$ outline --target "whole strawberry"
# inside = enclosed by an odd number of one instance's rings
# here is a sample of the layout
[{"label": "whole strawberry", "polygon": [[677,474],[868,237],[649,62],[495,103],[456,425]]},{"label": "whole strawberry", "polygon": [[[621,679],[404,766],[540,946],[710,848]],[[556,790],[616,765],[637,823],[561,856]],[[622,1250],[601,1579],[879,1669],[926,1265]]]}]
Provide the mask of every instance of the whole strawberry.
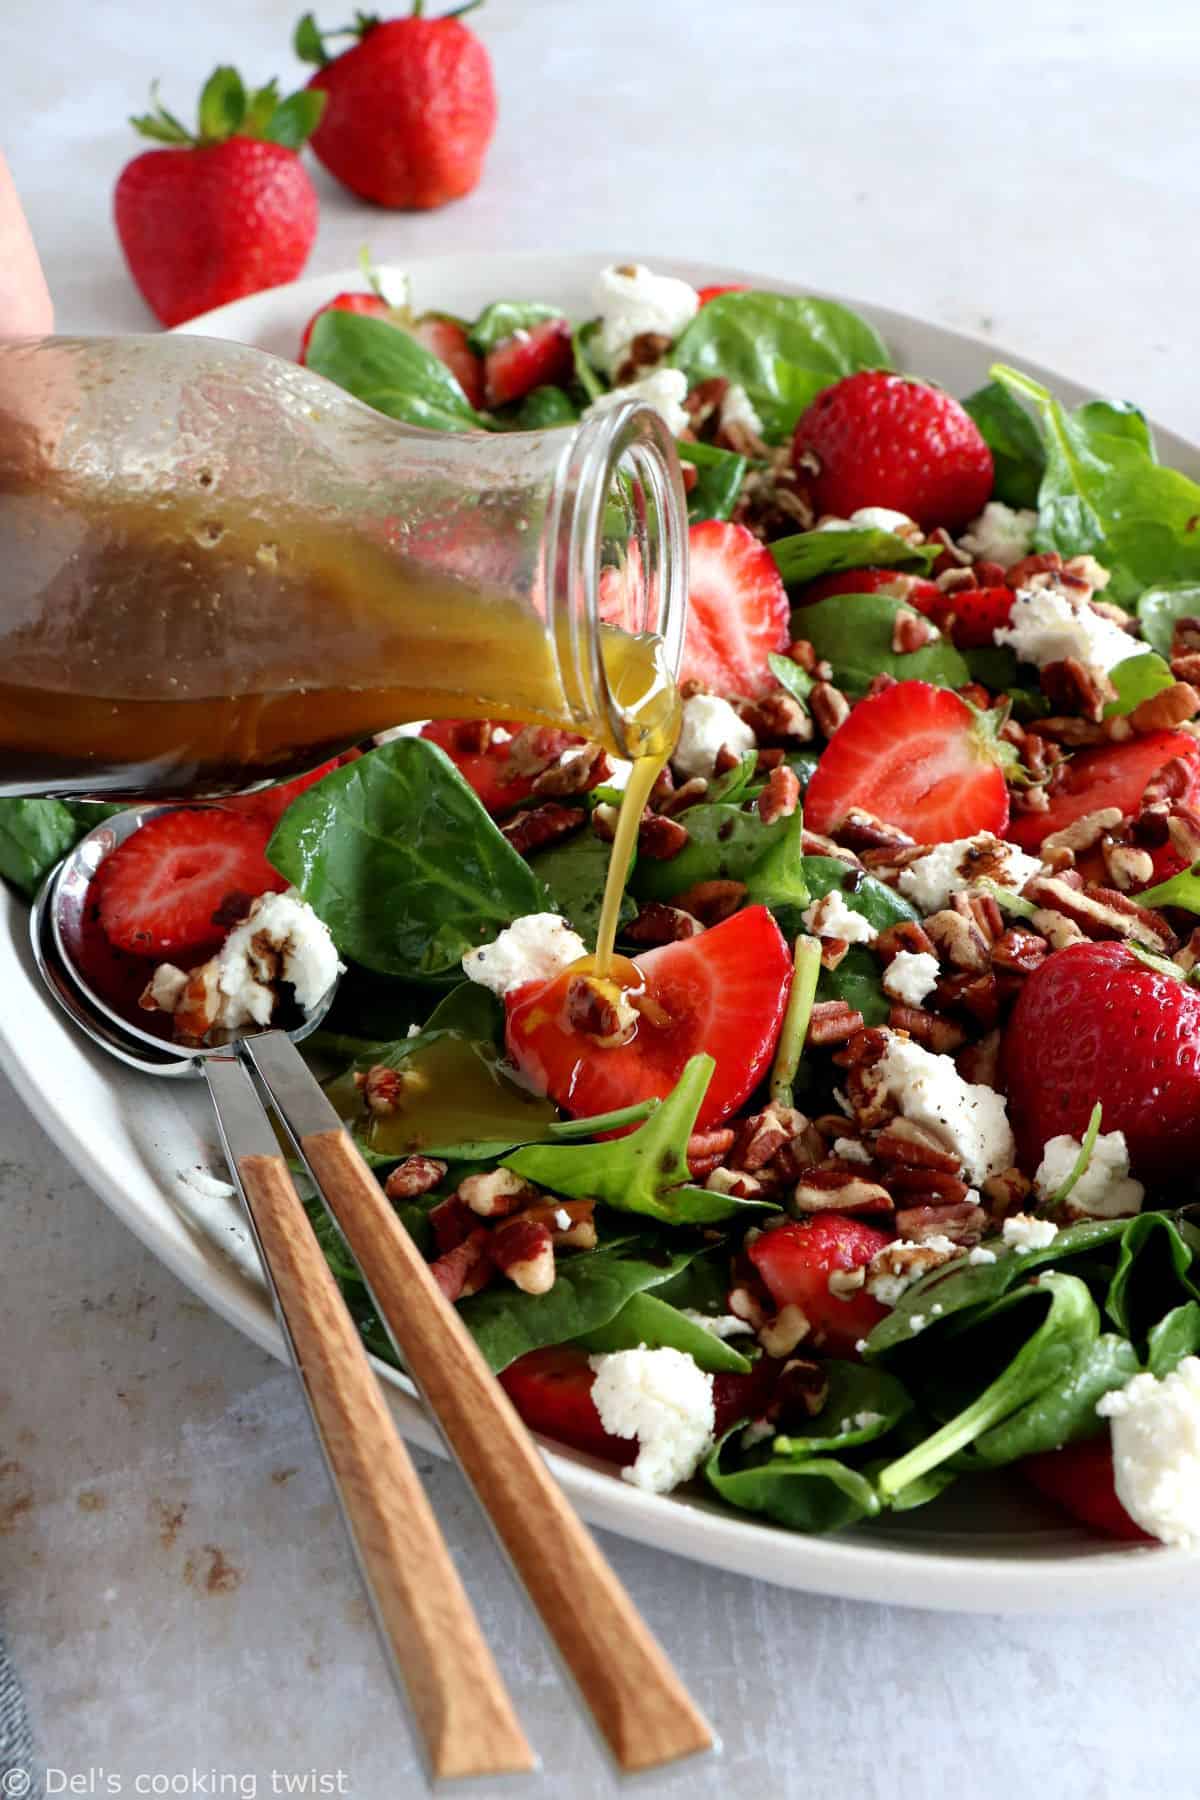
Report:
[{"label": "whole strawberry", "polygon": [[324,114],[313,136],[313,151],[328,170],[356,194],[385,207],[428,210],[462,196],[477,185],[497,116],[490,58],[481,41],[455,16],[427,19],[421,16],[421,0],[415,0],[412,16],[386,21],[360,14],[349,32],[357,41],[332,61],[312,14],[302,17],[293,42],[301,59],[320,65],[308,88],[328,97]]},{"label": "whole strawberry", "polygon": [[1005,1032],[1002,1071],[1023,1168],[1032,1173],[1049,1138],[1066,1132],[1081,1139],[1096,1101],[1103,1103],[1103,1131],[1125,1133],[1133,1174],[1147,1183],[1183,1177],[1196,1168],[1200,1149],[1200,990],[1146,965],[1123,944],[1078,943],[1052,955],[1026,981]]},{"label": "whole strawberry", "polygon": [[793,439],[793,458],[818,513],[847,517],[861,506],[887,507],[904,513],[927,529],[941,525],[955,531],[977,515],[990,497],[994,479],[992,456],[975,423],[956,400],[938,388],[886,371],[864,371],[846,377],[818,395],[798,421]]},{"label": "whole strawberry", "polygon": [[197,132],[190,132],[152,96],[154,111],[130,121],[139,132],[167,147],[145,151],[126,166],[118,179],[114,200],[116,229],[134,281],[157,318],[168,328],[248,294],[296,279],[305,266],[317,229],[319,201],[297,153],[320,117],[324,98],[304,89],[281,101],[275,81],[248,93],[235,68],[217,68],[201,92]]}]

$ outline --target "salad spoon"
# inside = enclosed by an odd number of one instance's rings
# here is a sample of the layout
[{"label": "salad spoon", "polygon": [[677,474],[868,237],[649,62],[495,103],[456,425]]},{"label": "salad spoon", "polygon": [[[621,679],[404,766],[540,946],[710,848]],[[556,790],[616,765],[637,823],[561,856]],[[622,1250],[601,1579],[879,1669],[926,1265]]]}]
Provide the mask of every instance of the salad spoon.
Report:
[{"label": "salad spoon", "polygon": [[213,1100],[229,1165],[249,1216],[283,1331],[306,1393],[387,1646],[409,1696],[435,1776],[526,1770],[534,1763],[412,1466],[387,1410],[356,1330],[305,1213],[251,1075],[260,1080],[361,1274],[390,1340],[471,1486],[619,1769],[637,1773],[719,1748],[715,1736],[588,1531],[559,1488],[518,1415],[296,1047],[329,1011],[336,983],[294,1031],[260,1030],[218,1050],[173,1045],[118,1013],[92,987],[77,953],[88,889],[101,861],[156,808],[133,808],[94,827],[46,880],[31,911],[31,936],[36,964],[52,995],[93,1042],[142,1072],[174,1078],[204,1076]]}]

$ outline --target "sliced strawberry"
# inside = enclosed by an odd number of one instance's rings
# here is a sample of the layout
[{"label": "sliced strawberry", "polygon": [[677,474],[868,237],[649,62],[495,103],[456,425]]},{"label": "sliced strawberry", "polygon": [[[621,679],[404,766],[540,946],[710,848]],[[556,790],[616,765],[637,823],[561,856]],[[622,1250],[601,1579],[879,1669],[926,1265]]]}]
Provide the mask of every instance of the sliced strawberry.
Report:
[{"label": "sliced strawberry", "polygon": [[287,881],[266,862],[265,851],[271,828],[267,821],[213,808],[156,813],[105,859],[96,884],[100,923],[111,944],[140,955],[171,958],[217,945],[228,930],[231,905],[288,887]]},{"label": "sliced strawberry", "polygon": [[798,1305],[810,1323],[810,1336],[805,1341],[836,1355],[857,1355],[855,1347],[885,1315],[886,1309],[862,1288],[846,1299],[829,1292],[830,1274],[862,1268],[891,1240],[889,1235],[851,1216],[826,1211],[761,1232],[748,1246],[748,1255],[778,1307]]},{"label": "sliced strawberry", "polygon": [[957,591],[946,595],[939,590],[937,605],[929,609],[929,614],[942,630],[948,631],[954,644],[961,649],[984,648],[993,645],[995,631],[1009,623],[1015,595],[1012,589],[1002,585]]},{"label": "sliced strawberry", "polygon": [[523,1420],[532,1430],[584,1452],[620,1464],[632,1463],[638,1454],[637,1440],[618,1438],[605,1431],[592,1397],[593,1375],[586,1352],[567,1344],[525,1353],[500,1373],[499,1379]]},{"label": "sliced strawberry", "polygon": [[1158,731],[1119,743],[1083,750],[1069,760],[1061,778],[1050,791],[1048,811],[1023,814],[1014,819],[1009,835],[1026,850],[1035,850],[1044,837],[1101,808],[1116,807],[1129,818],[1140,810],[1145,789],[1153,776],[1166,763],[1178,757],[1187,759],[1194,773],[1188,792],[1180,797],[1192,804],[1200,787],[1200,743],[1182,732]]},{"label": "sliced strawberry", "polygon": [[762,696],[775,685],[767,663],[768,655],[784,648],[789,639],[789,602],[779,571],[768,549],[742,525],[718,521],[706,521],[692,526],[689,533],[689,612],[680,680],[698,680],[709,690],[722,695]]},{"label": "sliced strawberry", "polygon": [[345,762],[355,759],[361,753],[353,751],[328,761],[300,777],[251,793],[229,797],[220,802],[221,810],[265,821],[271,830],[295,799]]},{"label": "sliced strawberry", "polygon": [[793,597],[793,604],[803,607],[838,594],[868,594],[879,592],[901,599],[932,617],[934,609],[947,598],[934,582],[916,575],[880,568],[862,568],[821,576],[800,588]]},{"label": "sliced strawberry", "polygon": [[524,1074],[568,1112],[583,1117],[669,1094],[690,1057],[705,1050],[716,1058],[716,1067],[697,1120],[698,1128],[717,1124],[737,1108],[766,1073],[780,1029],[790,987],[792,961],[785,941],[768,909],[753,905],[696,938],[669,944],[634,958],[647,998],[667,1016],[663,1025],[642,1014],[634,1038],[619,1047],[604,1047],[567,1021],[566,1003],[569,971],[547,983],[528,983],[507,996],[507,1049]]},{"label": "sliced strawberry", "polygon": [[373,292],[343,292],[338,294],[313,314],[304,330],[297,360],[302,364],[306,363],[309,345],[317,320],[330,311],[341,311],[381,318],[396,323],[393,310],[382,296]]},{"label": "sliced strawberry", "polygon": [[1073,1518],[1101,1534],[1127,1540],[1148,1541],[1148,1534],[1135,1524],[1119,1500],[1115,1490],[1110,1437],[1106,1434],[1024,1458],[1017,1466],[1034,1487]]},{"label": "sliced strawberry", "polygon": [[515,333],[488,352],[484,364],[484,391],[487,406],[502,406],[517,400],[541,385],[560,385],[569,380],[573,371],[573,356],[570,324],[565,318],[547,320],[526,330]]},{"label": "sliced strawberry", "polygon": [[[739,1420],[750,1420],[762,1417],[770,1404],[783,1361],[760,1355],[747,1373],[720,1372],[714,1375],[713,1390],[715,1421],[715,1435],[719,1438]],[[752,1341],[747,1338],[735,1338],[734,1347],[743,1348]]]},{"label": "sliced strawberry", "polygon": [[[430,721],[422,728],[420,736],[439,745],[450,757],[489,813],[499,816],[513,809],[531,795],[537,775],[520,773],[514,768],[510,748],[512,737],[523,729],[518,724],[447,719]],[[534,761],[549,766],[563,751],[581,744],[584,739],[553,727],[540,727],[531,748]],[[490,734],[503,733],[498,742],[490,735],[486,749],[474,748],[482,728]],[[604,777],[598,773],[592,785],[598,785]]]},{"label": "sliced strawberry", "polygon": [[735,283],[728,284],[712,284],[701,287],[697,290],[699,303],[702,307],[723,294],[749,291],[747,284]]},{"label": "sliced strawberry", "polygon": [[482,360],[470,347],[464,327],[451,319],[428,313],[406,328],[413,337],[442,361],[456,378],[470,405],[477,410],[484,405],[484,366]]},{"label": "sliced strawberry", "polygon": [[900,827],[922,843],[950,841],[982,831],[1004,834],[1009,816],[1008,788],[984,724],[957,694],[919,681],[905,681],[859,703],[823,752],[805,795],[806,823],[826,834],[837,828],[851,807],[861,807],[886,823]]}]

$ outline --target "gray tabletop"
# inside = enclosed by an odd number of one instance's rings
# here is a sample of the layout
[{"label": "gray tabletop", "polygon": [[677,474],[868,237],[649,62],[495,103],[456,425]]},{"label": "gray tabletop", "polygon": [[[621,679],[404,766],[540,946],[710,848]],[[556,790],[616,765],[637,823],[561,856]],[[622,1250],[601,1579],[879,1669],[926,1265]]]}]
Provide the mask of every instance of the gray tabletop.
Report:
[{"label": "gray tabletop", "polygon": [[[381,261],[459,249],[630,247],[755,266],[978,330],[1200,436],[1200,397],[1191,360],[1197,287],[1194,71],[1200,46],[1200,14],[1185,0],[1040,0],[930,0],[906,9],[870,0],[811,10],[784,0],[577,4],[492,0],[476,21],[495,58],[503,115],[483,186],[467,201],[428,216],[392,216],[356,207],[318,173],[324,217],[311,271],[350,264],[365,239]],[[199,1304],[104,1210],[0,1079],[0,1618],[24,1682],[53,1792],[396,1795],[421,1791],[408,1734],[391,1696],[292,1377]],[[849,1796],[1009,1796],[1015,1783],[1051,1785],[1059,1798],[1196,1795],[1194,1757],[1181,1727],[1194,1708],[1193,1633],[1186,1608],[1088,1619],[969,1619],[806,1598],[608,1539],[605,1546],[726,1741],[722,1764],[652,1783],[642,1791]],[[146,329],[108,224],[111,184],[134,142],[123,122],[157,75],[179,111],[215,62],[236,57],[255,80],[294,69],[287,45],[296,0],[166,7],[147,0],[47,0],[6,20],[5,146],[29,205],[65,329]],[[547,1771],[536,1793],[602,1796],[613,1784],[455,1474],[420,1452],[434,1500]]]}]

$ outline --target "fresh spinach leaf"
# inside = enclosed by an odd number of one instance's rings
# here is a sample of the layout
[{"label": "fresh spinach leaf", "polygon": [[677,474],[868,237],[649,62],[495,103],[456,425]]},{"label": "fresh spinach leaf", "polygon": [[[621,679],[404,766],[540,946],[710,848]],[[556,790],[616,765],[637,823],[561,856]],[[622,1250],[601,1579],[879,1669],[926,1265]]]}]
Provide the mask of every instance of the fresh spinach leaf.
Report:
[{"label": "fresh spinach leaf", "polygon": [[799,1462],[789,1457],[765,1457],[736,1467],[738,1428],[723,1438],[704,1463],[704,1476],[715,1493],[732,1507],[765,1516],[796,1531],[821,1534],[878,1514],[882,1506],[874,1485],[863,1473],[836,1459],[821,1457]]},{"label": "fresh spinach leaf", "polygon": [[752,750],[742,757],[736,766],[715,777],[710,781],[706,798],[706,804],[724,803],[737,806],[747,797],[747,791],[755,782],[757,774],[757,752]]},{"label": "fresh spinach leaf", "polygon": [[1148,1334],[1147,1370],[1158,1379],[1172,1372],[1181,1360],[1200,1351],[1200,1305],[1193,1299],[1171,1309]]},{"label": "fresh spinach leaf", "polygon": [[882,989],[882,967],[865,946],[852,945],[836,969],[821,968],[816,997],[819,1002],[840,1000],[862,1014],[864,1025],[870,1027],[887,1024],[893,1004]]},{"label": "fresh spinach leaf", "polygon": [[798,1459],[839,1454],[885,1436],[912,1409],[913,1401],[900,1382],[883,1371],[856,1363],[834,1360],[824,1365],[829,1384],[828,1399],[805,1433],[777,1435],[771,1446],[773,1456]]},{"label": "fresh spinach leaf", "polygon": [[1105,705],[1104,712],[1105,717],[1129,714],[1145,700],[1173,685],[1175,678],[1163,658],[1152,651],[1142,655],[1129,658],[1117,664],[1109,673],[1109,678],[1116,690],[1116,699]]},{"label": "fresh spinach leaf", "polygon": [[[962,651],[972,680],[979,683],[994,693],[1007,694],[1018,681],[1018,662],[1014,652],[1005,646],[981,646]],[[1044,699],[1039,690],[1037,698],[1040,707]]]},{"label": "fresh spinach leaf", "polygon": [[974,420],[992,453],[995,473],[993,498],[1014,508],[1037,509],[1039,488],[1046,467],[1046,454],[1038,429],[1029,414],[1007,389],[994,380],[963,400],[964,408]]},{"label": "fresh spinach leaf", "polygon": [[785,585],[800,585],[827,574],[867,567],[914,569],[920,573],[926,572],[940,551],[940,544],[913,545],[905,539],[874,527],[858,527],[850,529],[815,529],[776,540],[770,547]]},{"label": "fresh spinach leaf", "polygon": [[77,803],[29,798],[0,799],[0,874],[29,898],[35,894],[44,878],[88,831],[106,818],[122,810],[121,806],[85,802]]},{"label": "fresh spinach leaf", "polygon": [[1184,584],[1176,586],[1155,586],[1143,592],[1137,602],[1136,609],[1144,637],[1149,645],[1163,657],[1170,659],[1175,625],[1179,619],[1200,617],[1200,584]]},{"label": "fresh spinach leaf", "polygon": [[780,685],[807,708],[808,699],[815,684],[815,679],[790,657],[772,652],[768,657],[768,666]]},{"label": "fresh spinach leaf", "polygon": [[555,1284],[544,1295],[525,1294],[510,1285],[490,1288],[460,1303],[460,1314],[491,1368],[497,1372],[531,1350],[568,1342],[601,1328],[620,1312],[632,1295],[657,1286],[681,1272],[696,1253],[696,1248],[677,1248],[645,1235],[623,1243],[557,1259]]},{"label": "fresh spinach leaf", "polygon": [[488,421],[473,409],[449,367],[405,331],[380,319],[329,309],[316,319],[306,355],[307,366],[380,412],[410,424],[443,431],[460,432],[482,428]]},{"label": "fresh spinach leaf", "polygon": [[698,477],[687,497],[688,523],[696,523],[706,520],[728,520],[738,498],[749,463],[746,457],[707,443],[698,442],[678,444],[680,460],[696,468]]},{"label": "fresh spinach leaf", "polygon": [[729,1253],[724,1244],[695,1256],[682,1272],[655,1290],[657,1297],[678,1309],[690,1309],[714,1316],[724,1316],[727,1312],[727,1296],[729,1288]]},{"label": "fresh spinach leaf", "polygon": [[542,385],[530,391],[521,401],[512,421],[521,430],[542,430],[576,423],[580,415],[580,409],[565,390],[552,385]]},{"label": "fresh spinach leaf", "polygon": [[595,1197],[617,1210],[642,1214],[669,1224],[705,1224],[741,1213],[752,1203],[690,1185],[685,1149],[715,1066],[711,1056],[697,1055],[690,1058],[671,1093],[636,1132],[601,1143],[568,1146],[534,1145],[503,1158],[506,1166],[540,1186],[569,1197]]},{"label": "fresh spinach leaf", "polygon": [[897,923],[921,919],[917,909],[885,883],[850,868],[845,863],[833,857],[807,856],[803,859],[804,881],[813,901],[819,900],[836,889],[848,908],[864,916],[877,932]]},{"label": "fresh spinach leaf", "polygon": [[1137,893],[1138,905],[1153,908],[1174,907],[1200,914],[1200,860],[1153,887]]},{"label": "fresh spinach leaf", "polygon": [[803,816],[800,808],[768,830],[783,827],[746,871],[747,904],[764,904],[776,912],[794,913],[807,904],[810,896],[805,877],[805,860],[803,852]]},{"label": "fresh spinach leaf", "polygon": [[989,1466],[999,1466],[1097,1434],[1103,1423],[1096,1415],[1096,1404],[1105,1393],[1124,1386],[1140,1367],[1134,1347],[1124,1338],[1108,1332],[1081,1346],[1079,1355],[1060,1380],[1045,1387],[1007,1419],[975,1440],[970,1456]]},{"label": "fresh spinach leaf", "polygon": [[802,609],[799,626],[818,656],[831,663],[836,684],[852,697],[862,697],[877,674],[887,673],[899,680],[920,679],[940,687],[957,688],[969,682],[970,672],[962,655],[946,638],[939,638],[915,651],[898,654],[891,645],[898,612],[908,609],[903,601],[880,592],[867,595],[835,595]]},{"label": "fresh spinach leaf", "polygon": [[1139,1215],[1127,1221],[1127,1228],[1121,1238],[1114,1273],[1105,1297],[1105,1313],[1120,1332],[1137,1344],[1145,1341],[1151,1328],[1181,1301],[1200,1300],[1200,1290],[1193,1275],[1194,1249],[1174,1221],[1165,1214],[1151,1212]]},{"label": "fresh spinach leaf", "polygon": [[465,951],[491,939],[519,916],[548,909],[544,889],[526,862],[511,847],[444,752],[426,739],[400,738],[339,769],[298,797],[283,815],[271,839],[267,856],[327,924],[341,953],[382,974],[421,978],[457,970]]},{"label": "fresh spinach leaf", "polygon": [[[531,857],[530,866],[538,880],[543,883],[554,904],[585,942],[592,942],[596,935],[611,846],[588,829]],[[628,923],[636,914],[636,905],[626,893],[622,898],[619,919],[621,925]]]},{"label": "fresh spinach leaf", "polygon": [[575,378],[590,403],[599,398],[607,391],[607,385],[600,376],[589,356],[589,348],[598,328],[598,321],[592,320],[581,325],[572,333],[572,343]]},{"label": "fresh spinach leaf", "polygon": [[1090,553],[1112,572],[1107,597],[1132,604],[1145,588],[1200,579],[1200,486],[1182,473],[1158,465],[1144,419],[1136,410],[1094,401],[1068,413],[1040,383],[1000,365],[991,373],[1007,390],[1032,402],[1041,416],[1048,462],[1039,492],[1038,546],[1070,556]]},{"label": "fresh spinach leaf", "polygon": [[[716,1373],[750,1373],[752,1363],[736,1347],[736,1343],[720,1339],[653,1292],[641,1292],[632,1296],[613,1319],[576,1339],[580,1347],[592,1353],[614,1352],[644,1346],[650,1348],[669,1347],[690,1355],[700,1368]],[[753,1344],[752,1336],[742,1341]]]},{"label": "fresh spinach leaf", "polygon": [[[735,804],[704,802],[686,809],[679,818],[689,831],[689,841],[675,857],[662,861],[640,857],[632,877],[632,891],[641,899],[667,900],[698,882],[716,879],[748,881],[751,872],[772,849],[788,836],[790,820],[782,819],[765,826],[756,810],[748,813]],[[797,889],[797,898],[805,899]]]},{"label": "fresh spinach leaf", "polygon": [[476,354],[483,356],[511,337],[519,330],[529,331],[537,325],[563,317],[561,308],[540,302],[503,300],[494,302],[484,309],[468,330],[468,341]]}]

